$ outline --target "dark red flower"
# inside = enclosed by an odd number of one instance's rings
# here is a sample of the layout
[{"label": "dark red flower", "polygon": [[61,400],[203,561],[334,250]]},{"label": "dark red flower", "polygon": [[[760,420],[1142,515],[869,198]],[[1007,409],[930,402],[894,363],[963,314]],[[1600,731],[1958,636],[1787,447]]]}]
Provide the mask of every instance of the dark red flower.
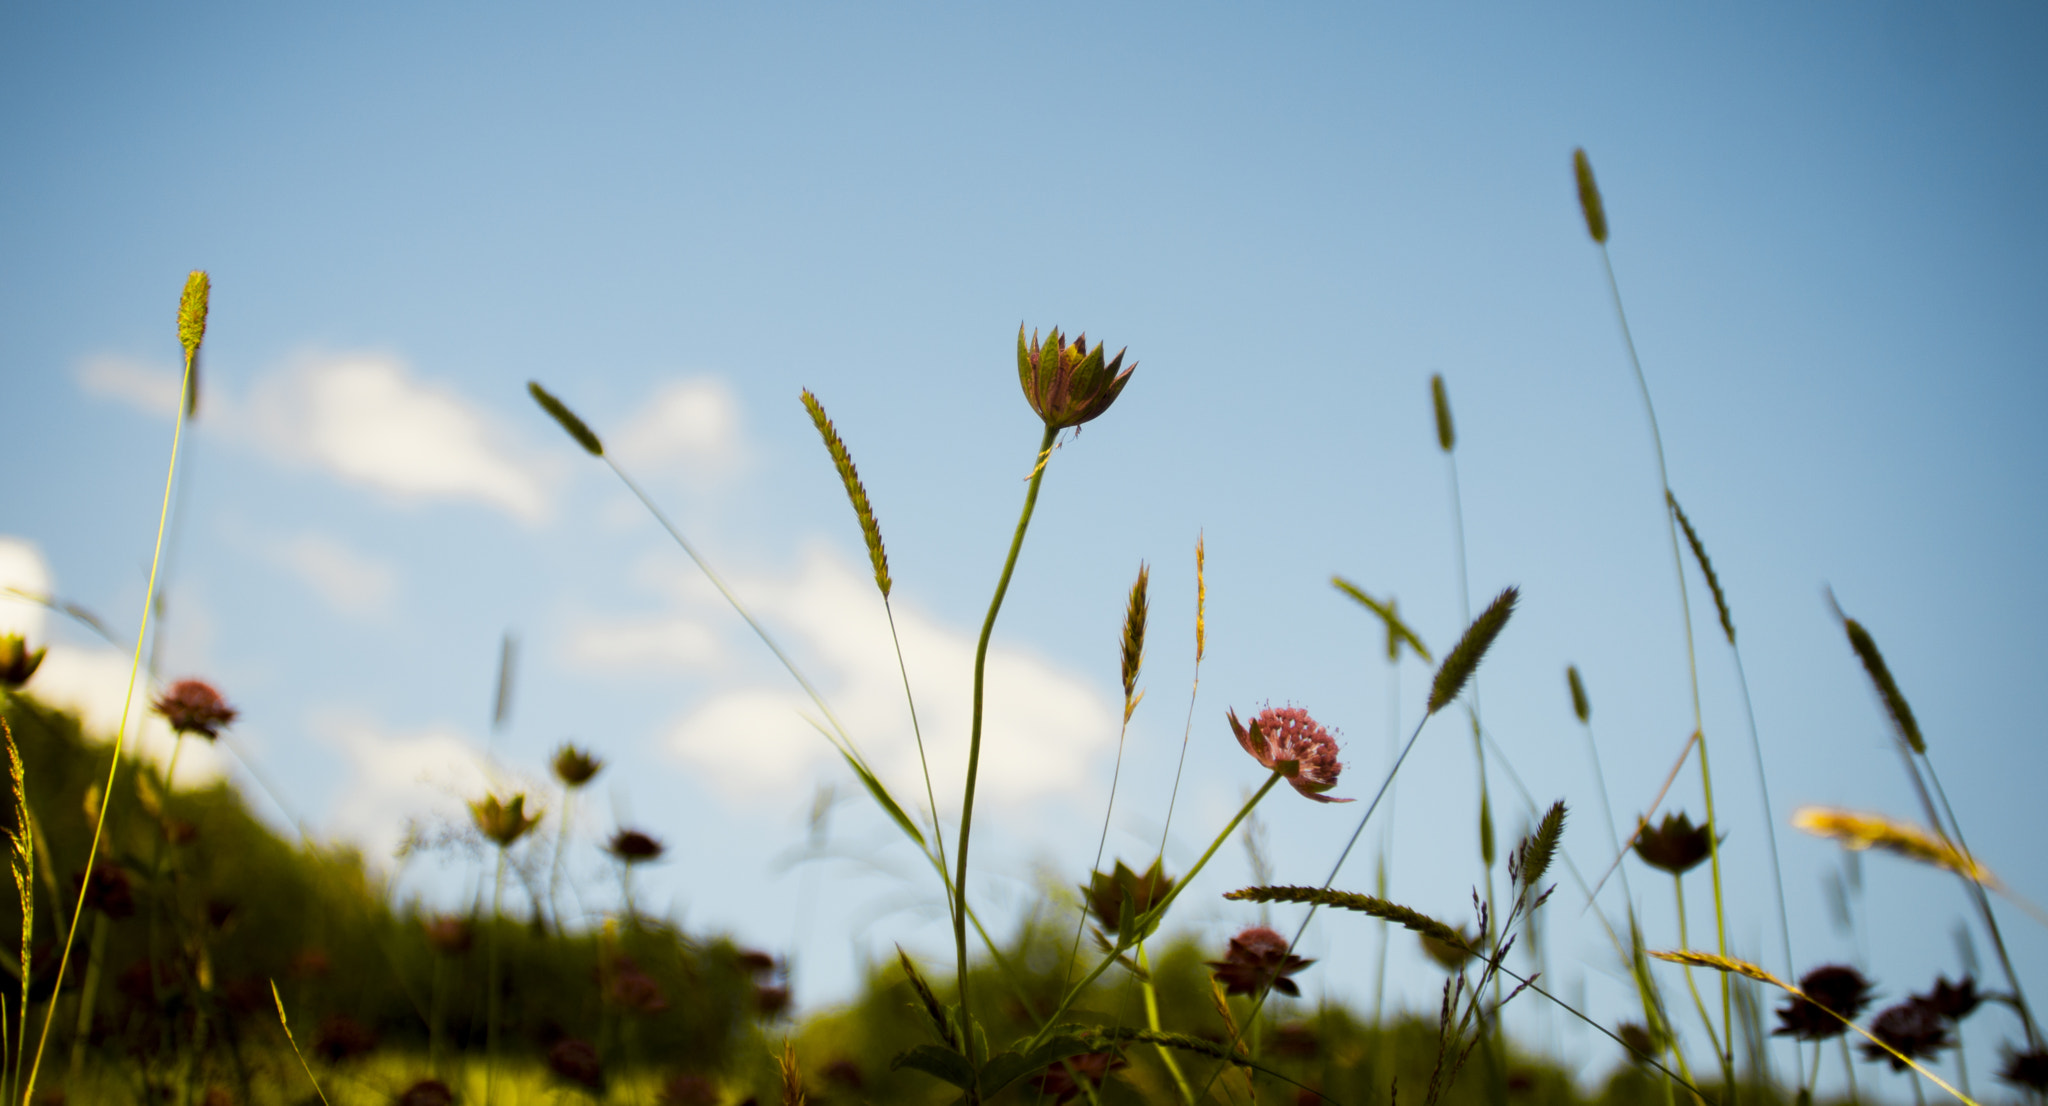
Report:
[{"label": "dark red flower", "polygon": [[2036,1092],[2048,1092],[2048,1049],[2037,1049],[2026,1052],[2007,1051],[2005,1058],[2005,1063],[2000,1072],[2000,1078],[2008,1083],[2028,1088]]},{"label": "dark red flower", "polygon": [[605,988],[605,999],[630,1012],[643,1015],[657,1014],[669,1009],[669,1003],[658,982],[639,968],[631,959],[620,955],[615,961]]},{"label": "dark red flower", "polygon": [[840,1057],[828,1063],[823,1070],[824,1079],[829,1083],[839,1085],[858,1092],[864,1087],[865,1080],[858,1065],[850,1058]]},{"label": "dark red flower", "polygon": [[1846,1032],[1847,1025],[1834,1014],[1853,1019],[1869,1004],[1872,985],[1853,967],[1830,965],[1813,970],[1800,978],[1799,987],[1806,997],[1795,997],[1776,1012],[1781,1024],[1772,1034],[1791,1036],[1801,1040],[1820,1040],[1838,1036]]},{"label": "dark red flower", "polygon": [[560,1077],[594,1092],[602,1093],[605,1086],[605,1078],[596,1049],[590,1042],[581,1039],[565,1037],[550,1046],[547,1056],[548,1068]]},{"label": "dark red flower", "polygon": [[1646,863],[1674,875],[1682,875],[1709,858],[1712,848],[1712,843],[1706,826],[1694,827],[1685,813],[1666,814],[1660,826],[1654,827],[1645,822],[1639,827],[1635,847],[1636,854]]},{"label": "dark red flower", "polygon": [[1206,963],[1214,970],[1215,979],[1225,984],[1226,994],[1256,994],[1267,987],[1291,997],[1300,995],[1299,986],[1288,977],[1315,962],[1289,954],[1287,940],[1271,928],[1255,925],[1230,939],[1224,960]]},{"label": "dark red flower", "polygon": [[1247,729],[1232,711],[1227,714],[1230,725],[1241,746],[1264,767],[1281,771],[1297,792],[1313,800],[1324,803],[1353,801],[1322,794],[1336,786],[1343,765],[1337,759],[1338,747],[1332,735],[1299,707],[1269,708],[1262,710]]},{"label": "dark red flower", "polygon": [[153,703],[154,709],[166,719],[174,731],[181,733],[196,733],[210,740],[216,739],[221,728],[231,723],[239,713],[227,704],[219,692],[209,684],[197,679],[183,679],[176,682]]},{"label": "dark red flower", "polygon": [[744,949],[737,952],[735,958],[736,965],[745,973],[751,975],[759,975],[775,971],[778,961],[770,954],[758,950]]},{"label": "dark red flower", "polygon": [[1082,1088],[1075,1075],[1091,1086],[1100,1086],[1109,1072],[1128,1065],[1123,1057],[1114,1052],[1095,1052],[1073,1056],[1060,1063],[1055,1063],[1027,1081],[1042,1094],[1053,1096],[1054,1103],[1058,1106],[1081,1096]]},{"label": "dark red flower", "polygon": [[779,1017],[787,1012],[793,1000],[789,987],[776,985],[758,986],[755,992],[755,1003],[757,1011],[763,1016],[771,1019]]},{"label": "dark red flower", "polygon": [[[1918,998],[1909,998],[1882,1011],[1870,1022],[1870,1034],[1905,1057],[1916,1060],[1932,1058],[1955,1042],[1948,1036],[1948,1023],[1936,1007]],[[1877,1043],[1866,1041],[1860,1045],[1865,1060],[1888,1060],[1894,1072],[1906,1070],[1907,1064]]]},{"label": "dark red flower", "polygon": [[1966,973],[1958,983],[1952,984],[1943,976],[1938,976],[1936,984],[1930,993],[1924,996],[1916,996],[1916,1000],[1926,1004],[1950,1022],[1959,1022],[1973,1012],[1983,1000],[1976,990],[1973,978]]},{"label": "dark red flower", "polygon": [[610,840],[607,849],[615,858],[627,864],[635,864],[658,859],[666,851],[661,842],[648,834],[635,830],[620,829]]}]

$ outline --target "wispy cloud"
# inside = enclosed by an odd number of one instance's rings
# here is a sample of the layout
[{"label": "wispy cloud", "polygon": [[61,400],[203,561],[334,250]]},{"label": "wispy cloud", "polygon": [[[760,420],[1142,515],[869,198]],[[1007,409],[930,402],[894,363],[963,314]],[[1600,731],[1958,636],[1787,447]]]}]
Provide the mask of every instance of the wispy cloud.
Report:
[{"label": "wispy cloud", "polygon": [[[867,570],[833,553],[812,551],[792,578],[734,580],[756,614],[789,638],[784,644],[816,666],[809,673],[877,770],[905,805],[923,806],[918,756],[886,620]],[[1075,673],[1023,650],[998,645],[989,656],[980,796],[997,803],[1018,804],[1049,793],[1073,791],[1088,775],[1089,761],[1116,739],[1117,712],[1104,695]],[[789,790],[801,770],[832,757],[830,747],[804,717],[817,715],[808,699],[784,678],[718,691],[671,724],[664,741],[677,756],[717,777],[726,795],[745,796]],[[953,782],[964,775],[971,714],[972,635],[966,628],[943,625],[898,595],[896,619],[935,778]],[[759,648],[742,629],[727,633],[733,648]],[[939,788],[942,805],[956,800],[951,786]]]},{"label": "wispy cloud", "polygon": [[95,354],[81,361],[74,370],[75,379],[86,393],[119,402],[144,413],[170,418],[176,414],[181,392],[181,377],[176,365],[169,362],[155,363],[115,354]]},{"label": "wispy cloud", "polygon": [[393,731],[360,717],[329,713],[315,715],[311,728],[317,738],[346,757],[350,774],[330,808],[332,813],[323,830],[330,836],[357,844],[372,861],[387,862],[394,857],[410,826],[420,824],[459,827],[468,824],[467,802],[481,797],[493,784],[493,775],[475,741],[449,726]]},{"label": "wispy cloud", "polygon": [[374,618],[389,614],[398,590],[397,568],[388,561],[365,554],[333,538],[309,532],[268,544],[267,551],[270,560],[309,586],[336,612],[355,619]]},{"label": "wispy cloud", "polygon": [[343,479],[410,500],[452,499],[478,501],[530,522],[545,519],[551,504],[543,468],[514,450],[511,435],[491,415],[452,388],[418,378],[403,360],[390,354],[357,352],[304,357],[291,367],[261,379],[250,396],[247,413],[258,439],[274,453],[319,467]]},{"label": "wispy cloud", "polygon": [[621,672],[675,671],[710,665],[720,656],[720,636],[700,620],[680,616],[660,619],[588,619],[575,624],[568,633],[568,658],[573,665],[586,671],[614,673]]},{"label": "wispy cloud", "polygon": [[732,474],[744,460],[738,400],[724,381],[715,377],[698,377],[670,382],[657,389],[640,414],[607,439],[607,449],[635,468],[652,473],[674,473],[695,481],[717,480]]}]

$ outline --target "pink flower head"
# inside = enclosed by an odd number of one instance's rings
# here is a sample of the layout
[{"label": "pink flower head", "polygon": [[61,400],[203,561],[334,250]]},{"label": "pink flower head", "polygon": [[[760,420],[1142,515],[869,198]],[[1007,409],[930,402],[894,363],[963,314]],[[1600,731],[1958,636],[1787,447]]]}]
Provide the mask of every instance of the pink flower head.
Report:
[{"label": "pink flower head", "polygon": [[209,740],[217,739],[220,729],[233,721],[239,712],[227,704],[219,692],[208,683],[197,679],[181,679],[174,684],[152,704],[156,711],[167,719],[173,730],[179,733],[196,733]]},{"label": "pink flower head", "polygon": [[1256,716],[1248,729],[1231,710],[1227,718],[1241,746],[1265,768],[1281,771],[1298,793],[1318,802],[1348,802],[1353,800],[1323,795],[1336,785],[1343,765],[1337,760],[1337,744],[1331,734],[1299,707],[1274,708],[1268,707]]}]

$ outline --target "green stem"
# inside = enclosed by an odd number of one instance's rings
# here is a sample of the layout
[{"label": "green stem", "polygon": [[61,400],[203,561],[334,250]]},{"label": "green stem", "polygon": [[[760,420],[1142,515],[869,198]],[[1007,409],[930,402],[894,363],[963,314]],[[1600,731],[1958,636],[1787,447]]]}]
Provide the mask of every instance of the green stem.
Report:
[{"label": "green stem", "polygon": [[506,859],[504,846],[499,846],[495,878],[487,975],[489,990],[487,1002],[487,1057],[485,1106],[489,1106],[492,1098],[499,1046],[499,1017],[500,987],[499,982],[502,896]]},{"label": "green stem", "polygon": [[942,881],[946,883],[949,913],[954,907],[954,893],[950,881],[944,880],[947,866],[941,825],[933,785],[913,696],[889,597],[884,595],[884,605],[906,698],[920,761],[920,766],[927,792],[928,805],[931,812],[933,836]]},{"label": "green stem", "polygon": [[[969,847],[983,726],[986,658],[990,639],[1025,537],[1058,430],[1048,424],[1039,446],[1022,511],[978,640],[975,658],[969,755],[958,839],[957,873],[953,882],[957,907],[953,913],[959,1001],[961,1005],[964,1053],[970,1065],[978,1064],[969,1003],[969,977],[966,944],[966,885],[969,863]],[[969,1089],[969,1103],[979,1103],[979,1086]]]},{"label": "green stem", "polygon": [[[1145,975],[1141,977],[1141,985],[1146,1011],[1148,1026],[1155,1033],[1162,1031],[1156,990],[1150,975],[1150,968],[1144,945],[1141,941],[1137,946],[1136,955],[1138,965]],[[1179,1066],[1170,1049],[1163,1045],[1155,1045],[1161,1060],[1168,1071],[1183,1099],[1190,1106],[1194,1106],[1195,1100],[1193,1090]]]},{"label": "green stem", "polygon": [[[1722,1054],[1722,1048],[1705,1005],[1697,989],[1691,968],[1688,964],[1683,969],[1688,987],[1717,1057]],[[1673,878],[1678,916],[1681,947],[1690,948],[1683,890],[1682,877],[1674,874]],[[1724,1085],[1724,1093],[1733,1092],[1732,1082]]]},{"label": "green stem", "polygon": [[[1727,951],[1724,893],[1718,843],[1719,837],[1707,747],[1704,732],[1695,643],[1676,523],[1671,506],[1673,501],[1661,434],[1648,386],[1632,336],[1607,245],[1600,244],[1602,260],[1629,357],[1650,424],[1658,475],[1664,502],[1664,514],[1681,604],[1692,708],[1700,756],[1709,845],[1717,937],[1717,952],[1725,958]],[[1723,972],[1720,979],[1723,1029],[1732,1032],[1732,1004],[1731,979]],[[1718,1055],[1727,1085],[1733,1085],[1732,1053]]]}]

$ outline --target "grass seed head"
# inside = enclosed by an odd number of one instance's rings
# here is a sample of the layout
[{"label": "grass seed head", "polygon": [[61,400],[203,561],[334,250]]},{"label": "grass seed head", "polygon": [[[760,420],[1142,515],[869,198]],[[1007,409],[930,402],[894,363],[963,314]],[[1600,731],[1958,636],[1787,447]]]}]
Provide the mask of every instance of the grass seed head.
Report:
[{"label": "grass seed head", "polygon": [[190,274],[181,294],[177,317],[178,335],[188,366],[196,356],[205,335],[209,305],[210,279],[206,271],[194,270]]},{"label": "grass seed head", "polygon": [[1142,667],[1145,636],[1149,609],[1148,600],[1149,568],[1142,562],[1130,594],[1120,642],[1120,666],[1125,702],[1125,721],[1128,722],[1137,704],[1136,683]]},{"label": "grass seed head", "polygon": [[567,408],[564,404],[535,381],[530,381],[528,387],[530,395],[558,424],[567,433],[591,455],[603,457],[604,448],[599,438],[578,416]]},{"label": "grass seed head", "polygon": [[1580,723],[1588,723],[1590,716],[1590,703],[1579,672],[1575,665],[1567,667],[1567,681],[1574,712]]},{"label": "grass seed head", "polygon": [[1576,148],[1573,155],[1574,171],[1580,204],[1590,235],[1595,242],[1604,245],[1608,239],[1608,224],[1601,195],[1594,177],[1589,158],[1583,148]]},{"label": "grass seed head", "polygon": [[889,597],[892,587],[884,544],[869,499],[850,454],[834,425],[813,393],[806,389],[801,392],[801,400],[823,440],[861,527],[878,588],[885,599]]},{"label": "grass seed head", "polygon": [[1441,450],[1447,454],[1455,449],[1455,432],[1448,400],[1446,387],[1442,374],[1433,374],[1431,380],[1431,391],[1437,437]]},{"label": "grass seed head", "polygon": [[1851,644],[1865,668],[1901,738],[1906,741],[1915,753],[1925,755],[1926,747],[1914,714],[1891,674],[1874,640],[1864,627],[1854,619],[1844,618],[1844,628]]},{"label": "grass seed head", "polygon": [[1433,680],[1427,710],[1429,714],[1435,714],[1457,698],[1512,615],[1519,596],[1518,588],[1511,586],[1502,591],[1472,623],[1439,668]]},{"label": "grass seed head", "polygon": [[1105,364],[1103,345],[1088,346],[1084,333],[1069,343],[1055,327],[1041,344],[1037,331],[1032,332],[1028,345],[1022,324],[1018,334],[1018,366],[1022,388],[1033,410],[1054,430],[1077,426],[1100,416],[1116,401],[1137,365],[1121,368],[1125,349]]},{"label": "grass seed head", "polygon": [[1836,840],[1846,849],[1860,851],[1875,847],[1923,863],[1947,869],[1986,886],[1999,887],[1999,880],[1986,868],[1949,841],[1914,824],[1878,814],[1863,813],[1836,808],[1809,806],[1796,811],[1792,820],[1794,826],[1811,834]]}]

